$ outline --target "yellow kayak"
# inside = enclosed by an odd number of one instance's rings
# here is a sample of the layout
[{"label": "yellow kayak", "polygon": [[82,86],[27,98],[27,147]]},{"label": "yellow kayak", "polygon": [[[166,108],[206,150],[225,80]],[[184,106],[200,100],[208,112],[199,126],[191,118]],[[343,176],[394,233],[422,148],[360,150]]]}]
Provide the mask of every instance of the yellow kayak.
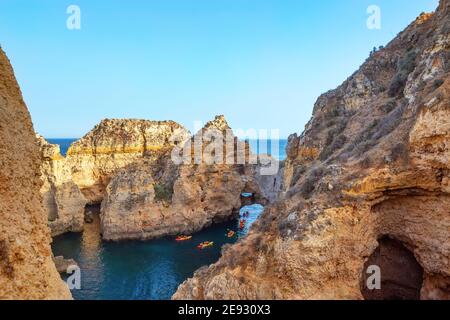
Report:
[{"label": "yellow kayak", "polygon": [[203,249],[208,247],[212,247],[214,244],[214,242],[207,241],[205,242],[200,243],[197,247],[200,249]]}]

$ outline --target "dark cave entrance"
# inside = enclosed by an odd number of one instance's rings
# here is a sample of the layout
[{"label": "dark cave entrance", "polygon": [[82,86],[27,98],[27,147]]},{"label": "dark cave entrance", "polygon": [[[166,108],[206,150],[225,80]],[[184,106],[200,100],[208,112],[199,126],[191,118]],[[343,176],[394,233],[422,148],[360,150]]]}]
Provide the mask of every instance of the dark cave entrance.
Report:
[{"label": "dark cave entrance", "polygon": [[[423,269],[416,260],[412,252],[405,247],[400,241],[388,237],[384,237],[378,240],[379,245],[368,259],[364,266],[361,284],[361,290],[362,294],[366,300],[416,300],[420,299],[420,292],[423,280]],[[367,285],[367,280],[373,273],[367,273],[368,268],[375,265],[379,267],[381,278],[381,282],[380,289],[374,289],[370,290]]]},{"label": "dark cave entrance", "polygon": [[84,217],[84,222],[88,224],[89,224],[93,223],[95,219],[98,219],[100,214],[101,204],[88,204],[85,206]]}]

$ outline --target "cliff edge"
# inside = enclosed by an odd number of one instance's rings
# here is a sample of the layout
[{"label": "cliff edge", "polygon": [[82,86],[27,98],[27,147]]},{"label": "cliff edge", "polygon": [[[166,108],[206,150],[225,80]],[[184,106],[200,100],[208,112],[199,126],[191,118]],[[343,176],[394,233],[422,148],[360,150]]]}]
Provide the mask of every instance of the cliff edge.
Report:
[{"label": "cliff edge", "polygon": [[[178,299],[450,299],[450,120],[450,0],[441,0],[438,10],[432,14],[422,14],[386,47],[374,52],[361,67],[339,87],[322,95],[315,104],[312,118],[301,135],[292,135],[289,139],[284,174],[284,196],[276,203],[266,208],[245,239],[226,249],[217,263],[199,270],[179,287],[173,298]],[[371,265],[381,269],[381,289],[373,291],[366,286]]]},{"label": "cliff edge", "polygon": [[46,217],[43,210],[39,191],[42,183],[40,179],[40,154],[31,120],[9,61],[0,48],[0,299],[70,299],[71,295],[68,288],[61,279],[52,260],[52,255],[50,245],[51,240]]}]

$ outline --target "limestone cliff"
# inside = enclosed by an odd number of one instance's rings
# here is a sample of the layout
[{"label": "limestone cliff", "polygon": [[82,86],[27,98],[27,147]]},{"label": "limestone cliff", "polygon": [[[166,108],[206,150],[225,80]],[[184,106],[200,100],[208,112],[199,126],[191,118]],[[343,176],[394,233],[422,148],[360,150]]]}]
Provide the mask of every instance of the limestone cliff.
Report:
[{"label": "limestone cliff", "polygon": [[[438,10],[432,14],[423,14],[384,48],[372,54],[359,70],[336,89],[321,96],[314,107],[313,116],[302,135],[290,136],[284,175],[284,197],[268,208],[254,225],[246,239],[225,250],[221,259],[217,263],[202,269],[180,286],[173,298],[202,299],[385,299],[395,298],[450,299],[450,75],[450,0],[441,0]],[[367,264],[382,266],[382,289],[375,294],[366,291]]]},{"label": "limestone cliff", "polygon": [[41,158],[42,162],[41,169],[41,177],[43,184],[41,188],[41,192],[43,199],[44,208],[48,218],[48,222],[51,230],[52,236],[60,235],[66,232],[82,232],[84,223],[84,210],[87,202],[77,185],[73,182],[72,177],[71,168],[67,165],[66,160],[60,153],[60,146],[48,143],[44,138],[38,135],[37,137],[39,146],[41,151]]},{"label": "limestone cliff", "polygon": [[[241,207],[241,193],[245,191],[252,180],[249,169],[244,165],[224,164],[206,164],[204,159],[196,164],[176,164],[172,161],[171,153],[167,152],[151,163],[147,161],[138,161],[124,168],[116,175],[112,179],[107,188],[106,195],[101,207],[101,221],[103,238],[108,240],[131,239],[148,239],[162,236],[196,232],[216,222],[227,220],[235,216]],[[222,133],[230,129],[224,117],[220,116],[207,123],[204,128],[193,137],[192,142],[197,138],[204,142],[201,146],[202,151],[208,148],[207,138],[201,135],[212,129]],[[236,139],[232,136],[233,147],[230,153],[224,152],[223,157],[234,155]],[[195,156],[189,140],[188,157],[194,160]],[[252,185],[252,192],[258,192],[257,186]],[[244,153],[248,153],[248,145],[244,145]]]},{"label": "limestone cliff", "polygon": [[42,183],[40,179],[40,156],[32,123],[10,63],[4,53],[0,48],[0,299],[70,299],[71,295],[67,287],[61,279],[52,260],[50,245],[51,238],[41,201],[40,190]]},{"label": "limestone cliff", "polygon": [[104,193],[111,177],[117,170],[143,158],[149,161],[156,159],[160,154],[172,149],[177,142],[170,139],[175,137],[188,139],[189,135],[187,130],[173,121],[157,121],[126,119],[107,119],[102,121],[92,130],[81,139],[72,144],[67,153],[66,162],[67,166],[71,168],[72,176],[74,183],[79,186],[82,192],[91,204],[101,203]]}]

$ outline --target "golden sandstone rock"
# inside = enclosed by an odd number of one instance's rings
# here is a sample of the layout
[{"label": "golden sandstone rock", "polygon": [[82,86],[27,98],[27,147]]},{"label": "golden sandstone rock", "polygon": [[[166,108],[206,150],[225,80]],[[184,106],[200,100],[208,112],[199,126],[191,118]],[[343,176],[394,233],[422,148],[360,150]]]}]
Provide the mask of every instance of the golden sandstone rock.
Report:
[{"label": "golden sandstone rock", "polygon": [[[217,263],[199,270],[179,287],[173,299],[388,299],[393,298],[450,299],[450,77],[450,28],[450,0],[442,0],[436,13],[422,15],[402,32],[385,48],[373,53],[360,69],[337,88],[319,97],[314,107],[313,116],[302,135],[290,137],[284,169],[277,177],[284,178],[277,186],[283,191],[277,201],[267,207],[246,238],[225,249],[222,257]],[[170,153],[177,144],[169,139],[176,132],[189,139],[187,131],[176,123],[139,120],[105,120],[71,147],[66,158],[62,158],[56,148],[39,139],[40,151],[28,112],[6,56],[0,51],[0,284],[0,299],[71,299],[69,289],[60,279],[52,260],[48,219],[61,219],[63,232],[68,230],[62,218],[71,214],[59,211],[58,203],[69,201],[73,215],[69,228],[76,228],[75,217],[84,203],[80,191],[89,203],[102,203],[101,216],[104,239],[117,240],[126,238],[147,239],[164,235],[197,231],[215,221],[229,218],[240,206],[240,192],[249,191],[262,194],[266,180],[255,178],[254,166],[240,165],[173,164],[170,160]],[[382,266],[382,289],[374,295],[366,290],[368,264]],[[225,118],[219,117],[205,126],[221,130],[228,129]],[[66,181],[76,196],[67,196]],[[44,193],[47,212],[43,209],[40,191]]]},{"label": "golden sandstone rock", "polygon": [[41,173],[41,177],[43,184],[40,191],[42,193],[44,209],[47,215],[52,236],[59,235],[68,232],[79,232],[83,231],[84,221],[84,212],[87,201],[81,192],[78,186],[73,182],[71,169],[66,163],[66,159],[61,155],[59,146],[50,144],[42,137],[38,135],[37,137],[42,156]]},{"label": "golden sandstone rock", "polygon": [[[176,164],[172,161],[171,152],[160,155],[159,159],[150,161],[146,160],[137,161],[119,171],[111,180],[106,189],[106,193],[101,208],[101,224],[103,238],[107,240],[136,239],[149,239],[168,235],[189,234],[198,231],[215,223],[231,219],[237,215],[241,206],[241,193],[248,190],[262,195],[261,185],[263,180],[256,180],[253,167],[243,164],[206,164],[203,160],[196,164]],[[212,128],[221,133],[230,129],[224,117],[220,115],[208,123],[192,139]],[[187,141],[188,159],[192,158],[190,141]],[[236,141],[233,135],[232,141]],[[248,157],[248,145],[246,151]],[[226,152],[222,155],[226,158]]]},{"label": "golden sandstone rock", "polygon": [[[450,0],[441,0],[438,10],[433,14],[423,15],[402,32],[385,48],[371,55],[358,71],[337,88],[321,96],[315,106],[313,116],[302,135],[290,137],[285,168],[284,195],[274,204],[268,207],[252,228],[247,238],[227,249],[219,261],[207,268],[203,268],[179,287],[173,299],[389,299],[450,299],[450,76]],[[382,287],[375,295],[367,292],[366,285],[368,262],[384,267],[381,271]],[[311,157],[303,150],[318,150],[318,156]]]},{"label": "golden sandstone rock", "polygon": [[0,50],[0,299],[70,299],[71,295],[67,286],[61,279],[52,260],[50,231],[47,226],[47,219],[42,206],[42,199],[39,191],[42,184],[40,177],[40,163],[41,159],[32,123],[10,64],[4,52]]},{"label": "golden sandstone rock", "polygon": [[170,139],[175,136],[183,140],[189,138],[189,132],[180,125],[172,121],[157,121],[126,119],[105,119],[81,139],[72,144],[68,151],[65,163],[71,169],[73,182],[79,187],[90,204],[99,204],[102,200],[108,183],[117,170],[144,158],[148,161],[153,161],[176,145]]}]

